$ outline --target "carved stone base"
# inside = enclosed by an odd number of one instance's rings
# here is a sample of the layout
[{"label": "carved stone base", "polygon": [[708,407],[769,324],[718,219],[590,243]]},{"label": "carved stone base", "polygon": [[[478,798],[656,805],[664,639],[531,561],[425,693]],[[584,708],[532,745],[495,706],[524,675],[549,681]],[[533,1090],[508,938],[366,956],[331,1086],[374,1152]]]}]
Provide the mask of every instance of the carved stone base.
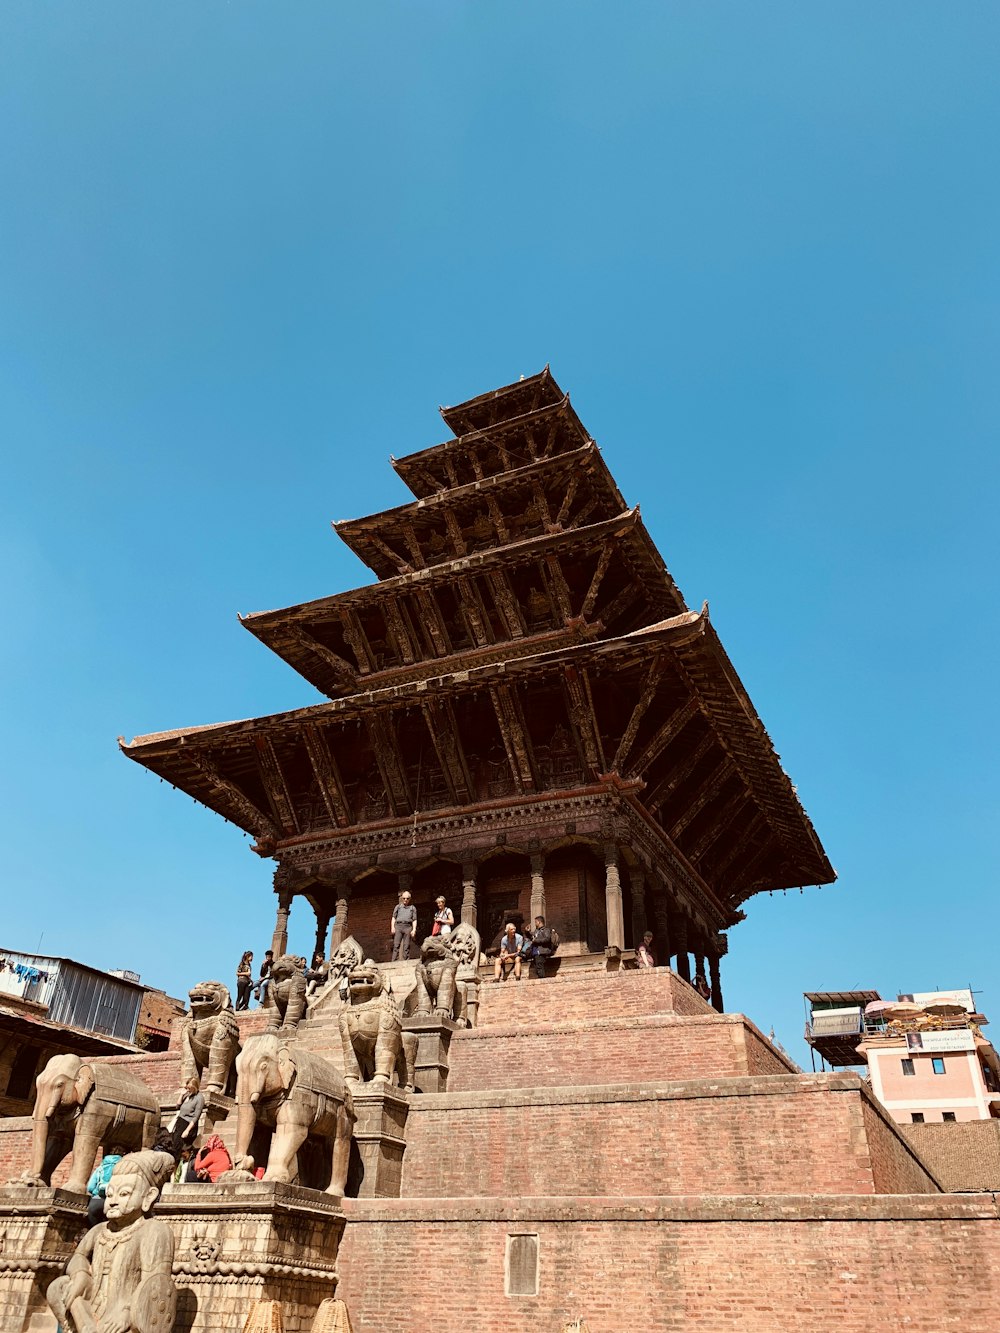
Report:
[{"label": "carved stone base", "polygon": [[175,1239],[174,1277],[179,1291],[176,1333],[231,1333],[242,1328],[255,1302],[279,1301],[284,1333],[307,1333],[322,1302],[336,1293],[335,1263],[345,1221],[336,1198],[316,1191],[272,1181],[209,1186],[202,1184],[176,1186],[163,1195],[154,1214],[169,1224]]},{"label": "carved stone base", "polygon": [[396,1198],[400,1196],[403,1156],[405,1149],[405,1129],[409,1108],[408,1096],[383,1083],[358,1085],[352,1092],[354,1110],[357,1118],[353,1136],[359,1155],[352,1162],[348,1193],[363,1198]]},{"label": "carved stone base", "polygon": [[449,1050],[452,1032],[464,1030],[464,1026],[449,1019],[432,1016],[411,1016],[403,1020],[404,1031],[416,1034],[418,1042],[414,1074],[414,1083],[417,1090],[424,1093],[437,1093],[447,1091],[449,1063]]},{"label": "carved stone base", "polygon": [[0,1187],[0,1329],[15,1331],[31,1326],[33,1330],[56,1329],[56,1321],[45,1301],[45,1292],[49,1284],[62,1273],[85,1229],[87,1197],[58,1189],[11,1185]]}]

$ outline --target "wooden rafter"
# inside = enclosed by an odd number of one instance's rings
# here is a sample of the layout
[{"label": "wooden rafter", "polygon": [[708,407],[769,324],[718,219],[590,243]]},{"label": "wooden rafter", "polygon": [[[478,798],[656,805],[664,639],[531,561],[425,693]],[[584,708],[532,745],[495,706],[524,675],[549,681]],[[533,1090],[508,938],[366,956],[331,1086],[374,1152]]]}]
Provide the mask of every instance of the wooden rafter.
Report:
[{"label": "wooden rafter", "polygon": [[356,612],[351,608],[347,608],[340,613],[346,642],[355,655],[360,673],[364,675],[370,674],[375,668],[374,655],[360,619]]},{"label": "wooden rafter", "polygon": [[296,834],[300,831],[293,804],[273,743],[269,736],[258,736],[253,740],[261,779],[277,824],[285,832]]},{"label": "wooden rafter", "polygon": [[331,671],[338,684],[352,691],[357,687],[358,671],[351,663],[318,640],[301,625],[292,624],[288,628],[288,633],[299,645],[320,658]]},{"label": "wooden rafter", "polygon": [[236,822],[242,827],[250,828],[258,837],[276,841],[281,837],[280,830],[271,817],[259,809],[234,782],[223,776],[206,755],[197,753],[192,749],[186,749],[183,753],[185,758],[208,782],[221,805],[228,805],[236,814]]},{"label": "wooden rafter", "polygon": [[534,480],[531,486],[532,494],[538,509],[539,514],[547,529],[551,528],[552,524],[551,512],[548,501],[543,488],[538,480]]},{"label": "wooden rafter", "polygon": [[634,761],[628,765],[629,775],[638,775],[646,771],[665,749],[692,719],[699,715],[700,709],[696,698],[691,698],[673,712],[651,737]]},{"label": "wooden rafter", "polygon": [[416,532],[415,526],[412,521],[401,524],[401,529],[410,557],[410,563],[414,569],[424,568],[426,563],[423,554]]},{"label": "wooden rafter", "polygon": [[563,684],[569,717],[587,767],[595,778],[604,768],[603,753],[592,705],[586,672],[571,666],[564,666],[562,674]]},{"label": "wooden rafter", "polygon": [[579,483],[579,474],[574,474],[570,480],[555,520],[557,526],[563,526],[568,516],[575,498]]},{"label": "wooden rafter", "polygon": [[599,609],[599,617],[605,626],[610,626],[618,616],[622,614],[642,596],[642,589],[633,582],[629,582],[605,605]]},{"label": "wooden rafter", "polygon": [[462,804],[472,799],[473,785],[460,738],[458,727],[450,701],[443,699],[432,703],[425,703],[422,708],[424,718],[454,804]]},{"label": "wooden rafter", "polygon": [[702,738],[689,755],[681,760],[645,794],[645,802],[648,809],[661,808],[687,779],[701,761],[717,744],[717,738],[710,729]]},{"label": "wooden rafter", "polygon": [[495,605],[512,639],[523,638],[526,633],[526,628],[517,598],[510,581],[507,570],[500,568],[489,573],[487,579],[493,594]]},{"label": "wooden rafter", "polygon": [[500,542],[505,545],[510,539],[509,531],[501,509],[492,491],[486,493],[486,503]]},{"label": "wooden rafter", "polygon": [[725,804],[716,814],[710,825],[696,842],[685,852],[689,860],[696,862],[700,861],[714,844],[735,822],[741,813],[746,813],[748,798],[746,788],[741,785],[727,800]]},{"label": "wooden rafter", "polygon": [[404,816],[412,812],[413,805],[405,770],[405,766],[391,715],[383,713],[373,713],[367,720],[367,729],[381,778],[395,816]]},{"label": "wooden rafter", "polygon": [[337,763],[323,735],[317,726],[309,724],[302,727],[303,741],[325,806],[331,822],[344,828],[353,822],[350,809]]},{"label": "wooden rafter", "polygon": [[368,531],[365,535],[365,542],[386,557],[396,568],[399,574],[412,573],[412,567],[399,552],[394,549],[375,533]]},{"label": "wooden rafter", "polygon": [[471,578],[465,577],[455,582],[461,593],[461,609],[472,632],[476,647],[488,646],[493,640],[484,606],[476,586]]},{"label": "wooden rafter", "polygon": [[464,557],[467,553],[468,548],[462,533],[457,517],[452,508],[448,507],[444,509],[445,523],[454,548],[455,554],[458,558]]},{"label": "wooden rafter", "polygon": [[709,772],[696,789],[690,793],[689,803],[682,814],[669,830],[669,836],[675,842],[704,809],[720,792],[723,786],[737,770],[729,756],[725,754],[716,766]]},{"label": "wooden rafter", "polygon": [[586,620],[590,617],[596,603],[601,584],[606,574],[615,549],[613,542],[604,542],[594,573],[580,609],[580,617]]},{"label": "wooden rafter", "polygon": [[612,770],[619,773],[635,739],[641,722],[657,693],[665,667],[663,658],[657,655],[650,664],[641,692],[617,747],[611,766]]},{"label": "wooden rafter", "polygon": [[753,841],[766,826],[766,820],[762,812],[758,812],[745,827],[722,858],[712,868],[713,881],[717,883],[727,875],[731,866],[745,850],[749,842]]},{"label": "wooden rafter", "polygon": [[384,613],[387,626],[395,642],[400,657],[404,664],[411,665],[419,655],[411,638],[409,630],[401,614],[399,605],[396,599],[390,598],[385,601],[384,608]]},{"label": "wooden rafter", "polygon": [[556,614],[556,623],[564,624],[572,620],[572,609],[569,589],[557,554],[548,551],[543,558],[542,571],[548,585]]},{"label": "wooden rafter", "polygon": [[492,685],[489,690],[514,780],[519,792],[533,792],[536,788],[535,765],[532,751],[515,693],[509,685]]},{"label": "wooden rafter", "polygon": [[440,657],[447,656],[452,650],[449,637],[445,623],[433,591],[420,589],[415,594],[416,602],[420,612],[420,623],[430,640],[435,654]]}]

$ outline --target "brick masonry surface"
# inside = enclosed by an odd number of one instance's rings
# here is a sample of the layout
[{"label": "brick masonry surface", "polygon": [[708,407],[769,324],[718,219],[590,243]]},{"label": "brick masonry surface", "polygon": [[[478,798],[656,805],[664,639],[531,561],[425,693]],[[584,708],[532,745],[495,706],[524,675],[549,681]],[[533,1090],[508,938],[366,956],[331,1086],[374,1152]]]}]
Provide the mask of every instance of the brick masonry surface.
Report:
[{"label": "brick masonry surface", "polygon": [[830,1194],[938,1191],[938,1187],[889,1120],[875,1107],[864,1084],[853,1074],[828,1074],[684,1081],[608,1088],[521,1089],[417,1097],[410,1105],[402,1196],[478,1196],[498,1199],[510,1185],[510,1164],[521,1162],[535,1194],[625,1196],[639,1192],[674,1194]]},{"label": "brick masonry surface", "polygon": [[[496,1333],[513,1328],[555,1330],[581,1316],[593,1333],[632,1333],[639,1328],[707,1333],[854,1333],[994,1333],[1000,1282],[1000,1221],[993,1196],[937,1196],[911,1198],[661,1199],[522,1199],[512,1206],[450,1200],[345,1202],[348,1224],[340,1253],[338,1294],[348,1302],[355,1333],[410,1333],[426,1329]],[[512,1297],[505,1294],[505,1259],[509,1235],[538,1236],[538,1294]]]},{"label": "brick masonry surface", "polygon": [[712,1015],[716,1012],[685,982],[668,968],[658,968],[649,970],[583,971],[556,975],[543,981],[531,980],[494,984],[489,982],[482,987],[479,1020],[480,1027],[515,1026],[530,1031],[540,1023],[615,1017],[635,1017],[658,1013],[675,1013],[683,1015]]},{"label": "brick masonry surface", "polygon": [[944,1189],[951,1191],[1000,1191],[1000,1120],[991,1120],[901,1126],[904,1136],[940,1180]]}]

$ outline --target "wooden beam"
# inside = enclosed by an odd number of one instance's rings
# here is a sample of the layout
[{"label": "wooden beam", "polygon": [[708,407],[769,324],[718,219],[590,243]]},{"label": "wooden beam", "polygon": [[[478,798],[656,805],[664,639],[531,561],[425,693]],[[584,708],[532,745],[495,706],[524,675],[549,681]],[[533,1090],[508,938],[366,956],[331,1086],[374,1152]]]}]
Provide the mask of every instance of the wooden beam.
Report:
[{"label": "wooden beam", "polygon": [[344,630],[345,640],[355,655],[360,673],[364,675],[370,674],[375,668],[374,655],[358,615],[353,609],[347,608],[341,612],[341,622]]},{"label": "wooden beam", "polygon": [[610,626],[618,616],[628,610],[630,606],[641,598],[641,589],[635,582],[629,582],[603,607],[599,611],[598,616],[605,626]]},{"label": "wooden beam", "polygon": [[323,735],[315,724],[305,724],[302,728],[303,741],[325,806],[332,823],[344,828],[354,822],[337,763]]},{"label": "wooden beam", "polygon": [[491,491],[486,491],[485,497],[489,514],[501,543],[506,544],[510,539],[509,532],[502,512],[495,496]]},{"label": "wooden beam", "polygon": [[584,671],[568,665],[563,668],[563,683],[569,717],[584,759],[592,777],[597,777],[604,769],[603,751],[593,710],[588,680]]},{"label": "wooden beam", "polygon": [[375,533],[367,532],[365,538],[367,544],[385,556],[394,565],[399,573],[412,573],[412,567],[402,556]]},{"label": "wooden beam", "polygon": [[580,617],[586,620],[591,614],[594,608],[601,584],[604,578],[615,550],[613,542],[606,542],[603,546],[594,574],[580,609]]},{"label": "wooden beam", "polygon": [[504,743],[513,778],[519,793],[533,792],[537,786],[535,775],[537,771],[527,733],[514,692],[509,685],[491,685],[490,693],[498,723]]},{"label": "wooden beam", "polygon": [[551,511],[543,488],[539,481],[532,481],[531,490],[541,518],[547,530],[551,530],[552,526],[552,522]]},{"label": "wooden beam", "polygon": [[579,485],[579,473],[574,473],[571,478],[555,520],[557,526],[563,526],[568,516]]},{"label": "wooden beam", "polygon": [[467,554],[468,549],[456,516],[452,508],[446,507],[443,512],[447,529],[453,545],[456,557],[461,558]]},{"label": "wooden beam", "polygon": [[619,772],[635,740],[641,722],[656,695],[666,667],[662,656],[657,656],[651,662],[639,697],[620,740],[611,765],[612,771]]},{"label": "wooden beam", "polygon": [[466,803],[472,800],[474,788],[461,742],[458,728],[451,702],[445,698],[431,703],[422,704],[422,709],[425,721],[454,804]]},{"label": "wooden beam", "polygon": [[288,635],[301,647],[319,657],[332,672],[337,683],[352,692],[357,688],[358,671],[351,663],[318,640],[301,625],[293,624],[287,628]]},{"label": "wooden beam", "polygon": [[670,839],[676,841],[714,797],[718,795],[722,787],[737,771],[733,762],[728,755],[724,755],[718,764],[710,772],[691,795],[692,799],[684,812],[669,830]]},{"label": "wooden beam", "polygon": [[718,812],[716,817],[695,844],[684,853],[691,862],[699,862],[712,846],[733,824],[741,812],[745,812],[750,799],[745,786],[741,784],[727,799],[726,803]]},{"label": "wooden beam", "polygon": [[394,814],[398,817],[410,814],[414,808],[402,756],[391,715],[377,712],[370,715],[365,722],[381,778]]},{"label": "wooden beam", "polygon": [[766,826],[767,821],[759,808],[757,813],[745,827],[722,858],[712,869],[713,882],[725,877],[734,861],[745,851],[746,847]]},{"label": "wooden beam", "polygon": [[493,642],[493,635],[478,589],[471,578],[463,577],[455,582],[462,594],[460,608],[468,623],[477,647],[487,646]]},{"label": "wooden beam", "polygon": [[442,657],[449,655],[452,649],[447,629],[433,590],[419,589],[414,595],[420,613],[419,620],[432,645],[432,650],[437,656]]},{"label": "wooden beam", "polygon": [[512,639],[523,638],[526,633],[526,628],[519,605],[506,569],[501,568],[490,572],[487,576],[497,610]]},{"label": "wooden beam", "polygon": [[406,626],[400,614],[399,607],[395,599],[390,597],[385,599],[383,609],[387,627],[396,645],[400,658],[405,665],[412,665],[419,654],[416,650]]},{"label": "wooden beam", "polygon": [[415,524],[411,521],[402,523],[401,528],[406,546],[410,556],[410,563],[414,569],[424,568],[426,564],[416,533]]},{"label": "wooden beam", "polygon": [[254,741],[260,775],[277,824],[282,830],[292,834],[298,834],[300,830],[293,805],[277,755],[270,736],[255,736]]},{"label": "wooden beam", "polygon": [[207,756],[184,747],[179,752],[208,782],[219,799],[219,804],[228,804],[237,816],[234,822],[251,830],[258,837],[274,841],[280,840],[281,832],[270,816],[261,811],[234,782],[223,776]]},{"label": "wooden beam", "polygon": [[634,762],[628,764],[629,776],[639,775],[649,767],[692,719],[699,715],[700,709],[696,699],[691,698],[673,712],[657,730],[643,748]]},{"label": "wooden beam", "polygon": [[710,729],[687,757],[681,761],[645,795],[645,803],[649,809],[662,807],[665,802],[682,784],[700,762],[718,743],[715,733]]},{"label": "wooden beam", "polygon": [[546,553],[542,565],[542,572],[548,583],[557,613],[557,623],[567,624],[573,617],[570,595],[569,589],[558,556],[554,553]]}]

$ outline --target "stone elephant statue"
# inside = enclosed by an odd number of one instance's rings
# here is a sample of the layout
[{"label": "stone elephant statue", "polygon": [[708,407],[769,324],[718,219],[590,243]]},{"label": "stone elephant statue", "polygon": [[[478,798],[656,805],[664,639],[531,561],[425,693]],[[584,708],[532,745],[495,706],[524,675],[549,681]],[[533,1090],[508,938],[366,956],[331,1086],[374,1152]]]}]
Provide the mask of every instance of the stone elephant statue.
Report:
[{"label": "stone elephant statue", "polygon": [[72,1171],[64,1188],[74,1193],[84,1193],[99,1147],[117,1146],[124,1152],[151,1148],[161,1119],[157,1098],[138,1077],[122,1066],[85,1061],[77,1054],[53,1055],[37,1078],[32,1131],[32,1163],[21,1183],[49,1186],[54,1169],[72,1151]]},{"label": "stone elephant statue", "polygon": [[252,1158],[248,1157],[252,1136],[258,1124],[273,1131],[264,1179],[290,1183],[296,1174],[296,1155],[309,1134],[329,1141],[332,1151],[332,1170],[326,1193],[343,1195],[347,1180],[352,1132],[355,1119],[351,1095],[340,1072],[330,1062],[269,1032],[248,1038],[237,1060],[237,1133],[234,1165],[237,1170],[252,1168]]}]

